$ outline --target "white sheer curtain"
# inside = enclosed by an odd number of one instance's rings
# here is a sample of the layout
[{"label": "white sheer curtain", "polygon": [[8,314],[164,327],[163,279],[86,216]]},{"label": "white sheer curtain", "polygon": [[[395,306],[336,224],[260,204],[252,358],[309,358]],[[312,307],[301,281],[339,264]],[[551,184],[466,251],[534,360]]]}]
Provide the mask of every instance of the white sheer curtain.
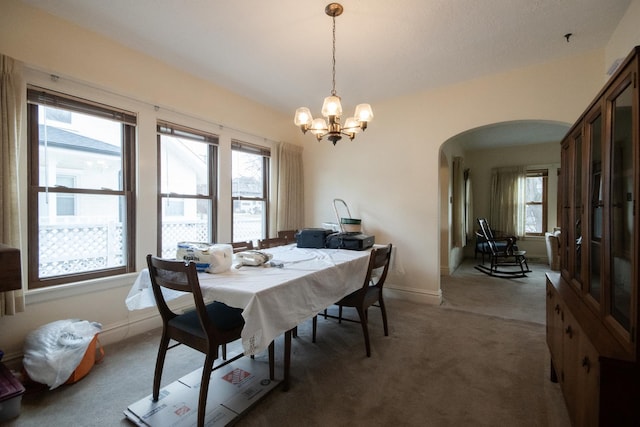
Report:
[{"label": "white sheer curtain", "polygon": [[[22,104],[21,75],[21,64],[9,57],[0,54],[0,168],[1,172],[0,191],[0,242],[13,247],[20,248],[20,221],[18,209],[18,148],[20,132]],[[11,315],[24,311],[24,295],[22,290],[0,292],[0,316]]]},{"label": "white sheer curtain", "polygon": [[272,194],[275,208],[272,212],[270,224],[270,233],[273,237],[280,230],[296,230],[304,227],[304,180],[302,155],[303,147],[283,142],[276,142],[272,154],[272,182],[275,183]]},{"label": "white sheer curtain", "polygon": [[452,242],[454,247],[464,247],[466,243],[466,219],[465,212],[466,208],[465,203],[465,185],[464,178],[463,161],[462,157],[454,157],[453,161],[452,196],[453,203],[452,206]]},{"label": "white sheer curtain", "polygon": [[513,167],[492,168],[491,196],[490,197],[490,213],[489,224],[494,231],[499,231],[505,234],[514,235],[521,239],[525,236],[525,198],[526,170],[525,166],[515,166]]},{"label": "white sheer curtain", "polygon": [[472,193],[472,185],[471,174],[469,169],[465,169],[464,172],[465,194],[465,223],[466,243],[469,243],[470,237],[475,235],[475,231],[476,223],[474,219],[472,209],[473,204]]}]

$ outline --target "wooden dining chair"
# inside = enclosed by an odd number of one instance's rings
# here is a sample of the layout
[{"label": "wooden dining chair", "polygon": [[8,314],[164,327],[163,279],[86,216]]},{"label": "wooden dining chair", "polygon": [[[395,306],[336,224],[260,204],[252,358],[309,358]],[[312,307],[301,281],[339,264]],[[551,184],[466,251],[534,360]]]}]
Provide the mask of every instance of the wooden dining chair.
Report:
[{"label": "wooden dining chair", "polygon": [[278,231],[278,237],[286,239],[289,243],[295,243],[297,239],[296,240],[296,236],[297,230],[282,230]]},{"label": "wooden dining chair", "polygon": [[232,247],[233,253],[235,253],[254,249],[253,241],[240,241],[236,242],[232,242],[230,243]]},{"label": "wooden dining chair", "polygon": [[275,238],[267,238],[258,240],[258,249],[264,249],[276,247],[286,245],[292,242],[288,242],[286,238],[283,238],[277,237]]},{"label": "wooden dining chair", "polygon": [[[383,322],[384,335],[388,337],[388,326],[386,310],[383,297],[383,288],[389,268],[392,250],[392,244],[379,247],[374,247],[371,251],[366,275],[363,284],[361,288],[344,297],[334,304],[338,306],[338,316],[334,316],[328,315],[326,309],[324,313],[324,317],[338,318],[339,322],[343,320],[360,323],[363,331],[367,358],[371,356],[370,343],[368,328],[368,308],[372,306],[376,306],[380,308]],[[350,319],[342,317],[343,307],[351,307],[356,309],[359,316],[359,320]],[[317,316],[313,317],[313,343],[316,339]]]},{"label": "wooden dining chair", "polygon": [[[148,254],[147,261],[154,296],[162,319],[163,326],[154,375],[152,401],[158,401],[164,363],[167,350],[179,344],[184,344],[206,355],[202,372],[198,404],[197,423],[198,427],[204,426],[206,403],[210,377],[214,363],[218,356],[218,347],[241,338],[241,333],[245,323],[242,314],[242,309],[230,307],[220,302],[205,304],[197,275],[196,264],[192,262],[186,264],[181,260],[166,260]],[[178,315],[168,307],[161,288],[167,288],[192,294],[195,309]],[[270,379],[274,378],[274,342],[269,345],[269,359]],[[219,365],[216,369],[243,356],[239,354],[229,361]],[[169,347],[170,339],[179,343]]]}]

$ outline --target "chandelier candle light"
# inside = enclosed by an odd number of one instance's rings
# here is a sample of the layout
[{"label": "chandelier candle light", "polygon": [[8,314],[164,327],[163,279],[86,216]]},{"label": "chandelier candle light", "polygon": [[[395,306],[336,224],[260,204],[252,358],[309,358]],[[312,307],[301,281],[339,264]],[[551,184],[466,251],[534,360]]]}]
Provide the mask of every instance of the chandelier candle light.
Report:
[{"label": "chandelier candle light", "polygon": [[308,107],[301,107],[296,110],[294,121],[295,125],[300,127],[304,134],[309,129],[315,136],[319,142],[326,136],[334,145],[342,138],[342,135],[348,136],[350,140],[353,140],[356,134],[366,129],[368,123],[373,117],[371,106],[368,104],[357,104],[354,117],[349,117],[345,121],[343,126],[340,121],[342,113],[341,98],[336,95],[335,82],[335,45],[336,41],[335,32],[335,18],[343,13],[343,6],[337,3],[329,3],[325,9],[325,13],[332,18],[333,23],[332,80],[332,87],[331,96],[325,97],[322,109],[322,115],[328,119],[328,124],[324,118],[315,118],[314,120]]}]

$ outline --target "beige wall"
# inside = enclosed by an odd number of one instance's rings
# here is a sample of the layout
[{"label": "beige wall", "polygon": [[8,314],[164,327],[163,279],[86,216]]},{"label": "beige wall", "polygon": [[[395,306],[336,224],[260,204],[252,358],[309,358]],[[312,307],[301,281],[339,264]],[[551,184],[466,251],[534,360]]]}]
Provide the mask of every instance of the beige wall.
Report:
[{"label": "beige wall", "polygon": [[[27,82],[95,100],[132,111],[138,114],[137,239],[136,259],[138,270],[145,266],[144,256],[156,249],[156,118],[172,121],[220,135],[219,224],[219,241],[230,241],[231,205],[230,140],[236,138],[258,144],[270,145],[275,141],[295,142],[300,139],[299,132],[292,124],[291,116],[282,114],[134,51],[112,42],[96,34],[29,7],[16,0],[3,0],[0,15],[0,52],[24,62]],[[28,292],[26,312],[0,318],[0,346],[6,353],[5,359],[20,357],[25,334],[46,323],[67,318],[80,318],[103,323],[102,342],[109,343],[159,325],[155,309],[128,312],[124,302],[136,275],[132,274],[113,279],[100,280],[89,283]],[[21,217],[26,219],[26,149],[24,136],[21,145]],[[26,224],[22,222],[23,247],[26,248]],[[57,82],[50,80],[50,74],[61,76]]]},{"label": "beige wall", "polygon": [[375,117],[368,130],[353,141],[339,142],[337,148],[327,143],[317,143],[309,138],[305,146],[305,179],[314,198],[306,201],[309,226],[333,219],[331,200],[337,196],[349,202],[353,214],[362,218],[366,232],[375,234],[377,242],[393,242],[396,248],[389,288],[418,300],[436,303],[441,301],[440,280],[440,238],[443,228],[439,178],[444,175],[441,170],[439,152],[441,145],[450,138],[466,130],[489,124],[513,120],[546,120],[569,123],[574,122],[603,84],[602,74],[604,51],[596,51],[563,60],[490,76],[432,91],[419,93],[377,103],[373,106]]},{"label": "beige wall", "polygon": [[[220,240],[228,238],[230,175],[228,162],[230,138],[238,137],[264,143],[264,139],[304,143],[306,210],[307,226],[317,226],[326,221],[335,221],[332,205],[333,198],[344,198],[354,215],[362,218],[366,232],[375,234],[378,242],[393,242],[397,249],[389,282],[391,292],[420,301],[440,303],[440,235],[449,226],[441,220],[441,187],[448,188],[439,181],[446,176],[440,162],[439,147],[451,137],[471,128],[509,120],[548,120],[572,123],[603,84],[605,51],[597,51],[554,62],[489,76],[432,91],[417,93],[373,104],[375,119],[368,130],[353,142],[341,141],[335,148],[328,142],[318,143],[309,135],[303,137],[291,123],[291,117],[250,101],[80,28],[28,7],[16,0],[4,0],[0,17],[0,52],[18,59],[45,73],[29,73],[33,82],[91,97],[138,113],[139,163],[137,261],[140,269],[144,255],[155,248],[155,119],[161,118],[221,133]],[[130,275],[113,280],[29,293],[27,311],[11,317],[0,318],[0,343],[9,358],[20,355],[24,336],[39,325],[61,319],[75,317],[102,322],[104,327],[103,341],[107,343],[137,333],[157,323],[154,309],[128,312],[123,302],[136,275]],[[23,140],[21,175],[24,179],[26,157]],[[57,84],[46,78],[51,72],[62,77]]]},{"label": "beige wall", "polygon": [[621,20],[611,37],[606,47],[605,67],[605,74],[616,60],[625,58],[634,47],[640,44],[640,0],[632,0],[625,15]]}]

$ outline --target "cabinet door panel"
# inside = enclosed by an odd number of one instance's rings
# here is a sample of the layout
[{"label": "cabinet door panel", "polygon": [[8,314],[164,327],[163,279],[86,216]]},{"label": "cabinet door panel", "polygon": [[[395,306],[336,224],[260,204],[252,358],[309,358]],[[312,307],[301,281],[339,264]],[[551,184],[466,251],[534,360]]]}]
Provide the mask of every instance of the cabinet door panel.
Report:
[{"label": "cabinet door panel", "polygon": [[599,304],[601,297],[601,282],[600,275],[602,259],[600,255],[600,250],[602,234],[603,197],[602,182],[602,115],[599,107],[587,122],[587,128],[589,144],[589,158],[590,170],[588,200],[590,200],[589,217],[591,226],[590,230],[585,230],[588,234],[589,238],[588,242],[589,248],[588,254],[590,258],[587,263],[589,270],[587,287],[589,295]]},{"label": "cabinet door panel", "polygon": [[578,361],[580,357],[580,349],[579,344],[581,331],[575,319],[569,311],[564,311],[563,334],[563,367],[561,377],[561,384],[570,417],[574,425],[576,425],[576,414],[581,403],[578,399],[578,386],[579,382],[578,378],[580,373]]},{"label": "cabinet door panel", "polygon": [[551,355],[552,360],[556,369],[556,374],[561,375],[561,368],[563,361],[562,351],[563,343],[562,312],[562,308],[559,296],[553,286],[548,283],[547,286],[547,303],[546,307],[547,313],[547,341]]},{"label": "cabinet door panel", "polygon": [[610,154],[611,158],[610,201],[610,222],[609,233],[610,237],[609,254],[611,260],[609,277],[610,289],[610,313],[619,324],[627,331],[631,331],[631,306],[633,269],[632,258],[634,251],[633,239],[634,233],[634,194],[633,163],[634,156],[632,132],[633,128],[632,122],[633,88],[630,80],[624,80],[621,86],[625,88],[611,99],[612,123],[611,145]]},{"label": "cabinet door panel", "polygon": [[594,347],[584,334],[580,334],[579,351],[578,367],[577,384],[577,399],[579,403],[576,409],[576,425],[588,427],[589,426],[598,426],[599,416],[599,388],[600,366],[598,354]]}]

